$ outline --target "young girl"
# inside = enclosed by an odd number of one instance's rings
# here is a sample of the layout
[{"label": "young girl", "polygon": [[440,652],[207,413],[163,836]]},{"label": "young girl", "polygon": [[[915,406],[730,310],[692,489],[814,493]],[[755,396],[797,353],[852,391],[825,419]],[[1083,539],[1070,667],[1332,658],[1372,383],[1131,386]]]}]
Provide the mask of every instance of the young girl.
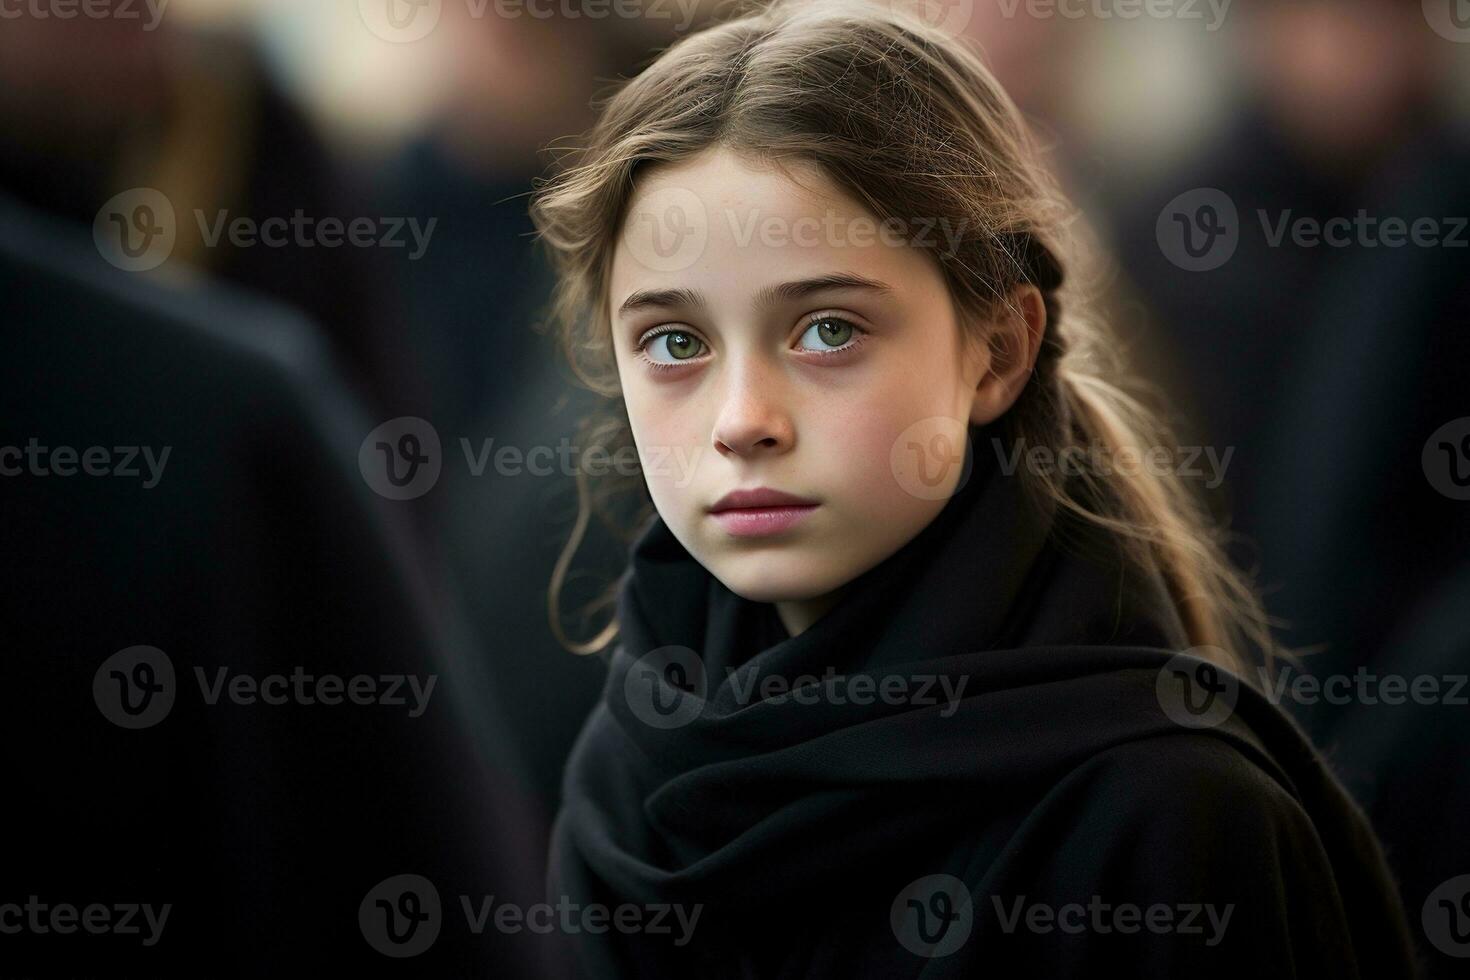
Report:
[{"label": "young girl", "polygon": [[631,435],[653,507],[618,586],[616,623],[586,650],[611,647],[609,682],[568,763],[549,881],[591,977],[1073,977],[1410,976],[1410,940],[1396,890],[1368,824],[1297,728],[1260,692],[1252,663],[1271,658],[1269,630],[1248,582],[1227,564],[1157,421],[1123,390],[1109,337],[1068,289],[1066,211],[1014,106],[972,52],[945,32],[880,3],[776,0],[680,41],[612,96],[575,160],[539,189],[532,212],[561,272],[557,305],[563,347],[581,379],[625,408],[627,428],[602,427],[600,447]]}]

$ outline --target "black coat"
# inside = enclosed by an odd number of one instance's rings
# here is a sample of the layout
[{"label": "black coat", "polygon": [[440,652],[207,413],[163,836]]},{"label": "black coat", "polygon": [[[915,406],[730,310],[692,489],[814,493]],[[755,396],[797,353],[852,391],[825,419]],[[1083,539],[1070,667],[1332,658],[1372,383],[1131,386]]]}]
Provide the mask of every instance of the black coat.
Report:
[{"label": "black coat", "polygon": [[579,933],[588,976],[813,977],[1410,977],[1409,927],[1371,828],[1293,721],[1242,679],[1182,650],[1183,633],[1158,577],[1135,573],[1103,536],[1033,506],[995,463],[990,430],[972,429],[971,478],[918,537],[846,586],[837,605],[798,637],[786,636],[770,605],[737,597],[702,568],[658,519],[633,548],[620,606],[623,632],[604,693],[569,762],[562,810],[553,836],[552,897],[589,909],[632,905],[619,930]]},{"label": "black coat", "polygon": [[[358,975],[401,964],[369,945],[378,883],[405,873],[432,881],[442,901],[438,939],[415,961],[431,971],[547,976],[539,936],[467,929],[459,896],[529,903],[540,899],[544,846],[522,771],[494,713],[481,701],[483,664],[411,547],[401,516],[359,473],[358,448],[371,427],[344,390],[322,340],[296,316],[215,286],[171,291],[106,266],[85,236],[77,242],[0,200],[0,317],[7,349],[0,365],[0,575],[0,620],[5,626],[3,732],[7,839],[0,877],[0,925],[16,924],[6,905],[44,904],[39,923],[0,936],[6,973],[37,967],[71,973],[103,965],[120,975]],[[171,907],[157,934],[54,930],[54,909],[94,905]],[[144,674],[113,656],[146,645]],[[301,674],[305,696],[266,679]],[[237,699],[228,684],[266,685]],[[158,688],[155,700],[118,679]],[[32,459],[6,452],[35,443]],[[317,687],[329,674],[345,687]],[[358,699],[344,688],[359,676]]]}]

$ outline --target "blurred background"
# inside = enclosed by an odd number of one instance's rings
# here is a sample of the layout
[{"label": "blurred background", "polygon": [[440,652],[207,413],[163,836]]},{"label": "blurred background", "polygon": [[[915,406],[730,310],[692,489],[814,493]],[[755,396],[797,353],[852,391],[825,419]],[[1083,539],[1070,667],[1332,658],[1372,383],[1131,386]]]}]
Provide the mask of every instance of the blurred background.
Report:
[{"label": "blurred background", "polygon": [[[141,283],[198,299],[203,319],[250,320],[251,303],[291,311],[320,342],[364,424],[439,439],[441,464],[431,485],[376,501],[413,541],[425,584],[477,664],[465,710],[497,715],[532,850],[556,808],[562,762],[603,681],[601,662],[565,651],[548,625],[546,589],[576,512],[577,488],[566,467],[508,477],[493,460],[496,449],[566,446],[597,399],[575,385],[537,322],[551,284],[525,211],[532,182],[592,119],[592,98],[717,11],[703,0],[655,0],[623,6],[566,0],[118,0],[112,2],[0,1],[0,201]],[[1470,669],[1470,229],[1470,5],[1461,0],[1230,0],[1132,3],[1121,0],[917,0],[977,48],[1037,127],[1103,261],[1095,274],[1128,351],[1177,405],[1183,442],[1228,461],[1223,484],[1202,488],[1235,536],[1236,556],[1258,575],[1285,643],[1307,653],[1304,671],[1320,677],[1461,677]],[[1443,882],[1470,873],[1470,711],[1444,681],[1437,701],[1283,696],[1375,820],[1414,921],[1428,921]],[[611,610],[581,611],[619,572],[626,542],[597,525],[575,557],[560,624],[573,639],[590,639]],[[1445,977],[1470,942],[1425,936],[1426,959]],[[322,244],[331,220],[360,229],[360,243]],[[266,219],[296,217],[298,229],[266,241]],[[106,356],[127,362],[130,338],[118,335]],[[1470,937],[1470,904],[1455,925]]]}]

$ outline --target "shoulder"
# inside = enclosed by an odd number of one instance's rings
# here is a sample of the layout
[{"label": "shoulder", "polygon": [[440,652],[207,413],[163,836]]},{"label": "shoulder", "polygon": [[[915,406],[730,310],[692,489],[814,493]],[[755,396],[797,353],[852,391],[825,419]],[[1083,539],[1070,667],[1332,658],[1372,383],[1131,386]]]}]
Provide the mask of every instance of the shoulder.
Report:
[{"label": "shoulder", "polygon": [[1210,732],[1184,730],[1130,741],[1100,751],[1091,761],[1090,783],[1095,792],[1128,800],[1134,809],[1146,814],[1174,813],[1217,804],[1250,804],[1253,809],[1284,815],[1302,809],[1294,790],[1263,748]]},{"label": "shoulder", "polygon": [[985,890],[1045,895],[1059,904],[1098,895],[1138,904],[1213,901],[1246,909],[1261,929],[1274,932],[1293,915],[1312,907],[1312,917],[1341,918],[1334,861],[1310,812],[1291,787],[1247,751],[1216,735],[1183,731],[1134,740],[1093,753],[1018,817],[1000,860],[985,871]]},{"label": "shoulder", "polygon": [[1100,752],[1071,774],[1069,795],[1078,819],[1073,829],[1093,846],[1130,855],[1138,872],[1162,879],[1191,879],[1198,882],[1217,872],[1235,877],[1248,868],[1280,872],[1288,862],[1307,875],[1331,875],[1330,863],[1311,813],[1269,756],[1214,733],[1184,731],[1130,741]]},{"label": "shoulder", "polygon": [[[1021,817],[998,860],[986,864],[969,882],[979,915],[994,929],[1003,954],[1056,965],[1056,975],[1092,975],[1104,966],[1127,966],[1137,976],[1221,975],[1237,970],[1295,977],[1309,963],[1332,974],[1357,975],[1365,951],[1355,948],[1355,935],[1374,927],[1344,895],[1335,864],[1308,808],[1266,761],[1219,735],[1184,731],[1117,744],[1087,758]],[[1364,860],[1363,855],[1337,855],[1338,860]]]},{"label": "shoulder", "polygon": [[89,357],[103,358],[110,372],[133,372],[211,391],[218,397],[222,385],[273,383],[284,389],[307,387],[334,370],[330,349],[315,325],[290,308],[214,279],[177,277],[168,281],[115,268],[105,262],[88,236],[7,198],[0,199],[0,278],[6,285],[2,306],[13,315],[14,325],[35,335],[32,339],[64,349],[75,364]]}]

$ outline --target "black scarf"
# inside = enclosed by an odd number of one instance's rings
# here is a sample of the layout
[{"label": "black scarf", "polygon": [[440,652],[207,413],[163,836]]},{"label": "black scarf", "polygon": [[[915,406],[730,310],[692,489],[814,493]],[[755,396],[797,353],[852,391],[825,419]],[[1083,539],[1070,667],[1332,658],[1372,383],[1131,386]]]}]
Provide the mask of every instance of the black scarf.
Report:
[{"label": "black scarf", "polygon": [[[658,518],[633,545],[620,593],[620,632],[604,694],[569,759],[551,869],[552,898],[579,905],[639,905],[644,924],[577,936],[593,976],[966,976],[1007,963],[1011,976],[1077,976],[1105,966],[1129,968],[1132,976],[1170,976],[1180,969],[1255,969],[1274,976],[1314,975],[1319,963],[1337,976],[1407,976],[1407,927],[1375,838],[1295,724],[1246,684],[1237,686],[1234,709],[1217,724],[1196,730],[1170,719],[1161,675],[1187,641],[1160,579],[1138,573],[1106,536],[1033,502],[1000,464],[1007,447],[986,427],[970,429],[965,483],[918,536],[848,585],[835,606],[799,636],[788,637],[771,605],[737,597],[694,560]],[[1085,903],[1096,894],[1103,902],[1236,904],[1222,940],[1208,947],[1196,934],[1016,928],[1014,902]],[[913,922],[903,923],[904,889],[936,872],[956,876],[972,897],[970,934],[956,950],[912,950],[916,929],[950,919],[966,895],[917,894]],[[666,910],[661,934],[651,920],[663,905],[699,915],[691,930]],[[1199,681],[1219,680],[1202,661],[1185,660]]]}]

